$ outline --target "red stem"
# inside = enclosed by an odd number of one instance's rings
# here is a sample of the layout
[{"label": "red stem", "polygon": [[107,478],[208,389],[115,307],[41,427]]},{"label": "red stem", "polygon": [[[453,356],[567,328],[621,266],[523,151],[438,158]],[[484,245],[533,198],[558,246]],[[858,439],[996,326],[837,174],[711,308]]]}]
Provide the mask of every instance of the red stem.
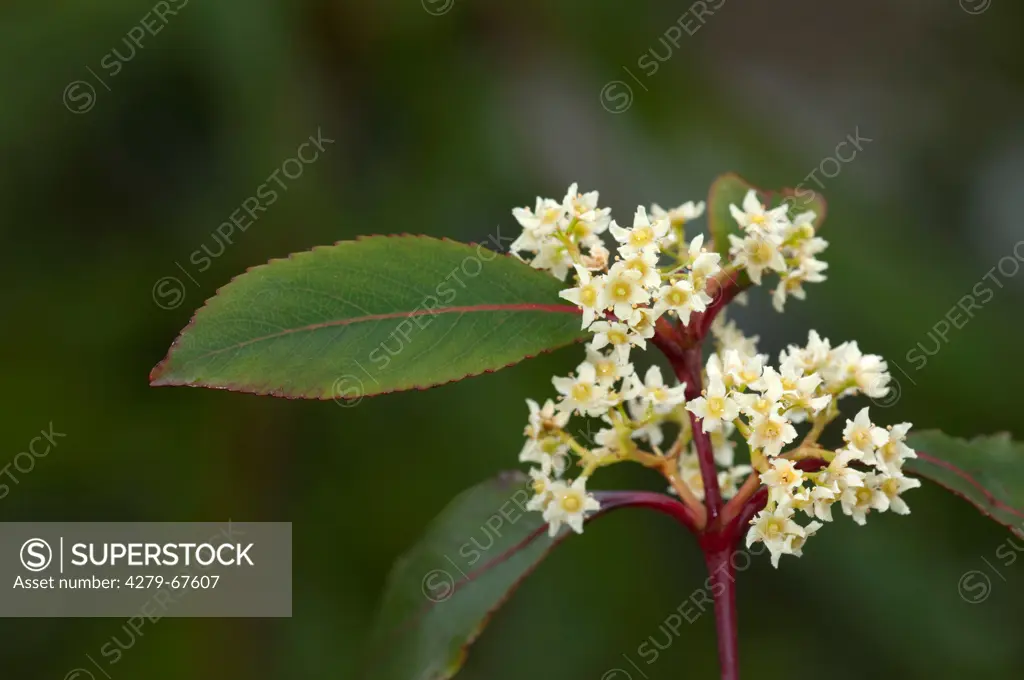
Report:
[{"label": "red stem", "polygon": [[738,627],[735,598],[735,568],[732,558],[735,553],[734,541],[730,530],[722,534],[710,534],[707,541],[702,541],[705,559],[710,576],[710,588],[713,595],[720,667],[722,680],[739,680],[738,635]]},{"label": "red stem", "polygon": [[[689,415],[694,443],[696,447],[703,485],[709,525],[715,523],[721,511],[722,502],[713,450],[709,435],[703,431],[701,420],[691,412]],[[699,344],[684,351],[683,373],[676,372],[679,380],[686,382],[686,395],[688,400],[696,399],[702,392],[702,372],[703,364],[701,347]]]},{"label": "red stem", "polygon": [[[709,573],[709,578],[714,604],[720,666],[722,680],[739,680],[738,629],[735,599],[735,568],[733,561],[737,542],[744,534],[750,520],[765,504],[766,493],[757,492],[732,520],[723,525],[719,518],[723,505],[710,436],[702,430],[702,421],[692,413],[688,413],[699,461],[708,515],[707,525],[698,535]],[[667,357],[679,381],[686,384],[687,401],[697,398],[702,392],[703,357],[701,344],[716,316],[740,291],[737,272],[730,271],[716,283],[712,303],[704,313],[692,315],[687,325],[675,327],[664,319],[657,320],[652,341]],[[681,509],[688,516],[692,515],[683,503],[675,502],[669,514],[678,515]],[[691,516],[684,524],[693,530],[694,524]]]},{"label": "red stem", "polygon": [[661,493],[641,491],[601,491],[596,494],[602,505],[602,511],[614,509],[620,507],[636,507],[647,508],[667,515],[675,519],[694,533],[698,533],[696,526],[696,519],[688,507],[681,501]]}]

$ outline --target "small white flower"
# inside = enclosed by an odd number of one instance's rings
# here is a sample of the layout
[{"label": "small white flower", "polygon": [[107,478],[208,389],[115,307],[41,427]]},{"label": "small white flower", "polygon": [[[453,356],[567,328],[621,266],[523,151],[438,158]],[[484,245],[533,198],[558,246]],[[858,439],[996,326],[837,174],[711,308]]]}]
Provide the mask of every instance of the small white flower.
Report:
[{"label": "small white flower", "polygon": [[708,252],[704,250],[703,245],[704,235],[700,234],[691,241],[688,251],[689,278],[695,290],[702,292],[706,290],[708,280],[716,275],[721,271],[720,262],[721,256],[716,252]]},{"label": "small white flower", "polygon": [[624,320],[626,324],[637,334],[644,339],[648,339],[654,336],[656,332],[656,322],[660,315],[656,310],[649,307],[636,307],[631,313],[629,317]]},{"label": "small white flower", "polygon": [[852,382],[856,387],[845,390],[844,394],[853,394],[858,390],[870,398],[876,399],[885,397],[888,393],[888,387],[891,377],[887,370],[887,363],[879,355],[864,355],[860,350],[856,341],[844,343],[833,350],[833,381],[842,385],[847,385]]},{"label": "small white flower", "polygon": [[905,437],[911,427],[911,423],[901,423],[890,427],[887,434],[887,441],[876,450],[875,465],[886,473],[894,476],[899,474],[904,460],[917,457],[916,453],[910,447],[905,444]]},{"label": "small white flower", "polygon": [[519,455],[519,461],[537,464],[547,474],[555,474],[559,477],[569,466],[569,447],[553,436],[538,440],[527,440]]},{"label": "small white flower", "polygon": [[804,527],[804,536],[794,536],[791,541],[790,546],[790,553],[796,557],[802,557],[802,549],[808,539],[815,534],[824,524],[814,521]]},{"label": "small white flower", "polygon": [[749,417],[752,423],[768,417],[780,413],[783,406],[782,402],[770,398],[762,394],[753,393],[735,393],[734,398],[740,408],[741,413]]},{"label": "small white flower", "polygon": [[648,289],[657,288],[661,282],[661,274],[658,269],[658,253],[646,249],[617,263],[612,267],[613,273],[617,268],[635,271],[640,275],[639,281],[642,286]]},{"label": "small white flower", "polygon": [[519,461],[538,463],[549,475],[552,468],[561,472],[566,466],[566,459],[569,447],[561,439],[562,430],[570,419],[570,414],[557,412],[555,403],[549,398],[541,408],[533,399],[526,399],[530,411],[528,423],[523,432],[527,438],[519,457]]},{"label": "small white flower", "polygon": [[634,428],[631,438],[636,439],[645,439],[654,447],[660,447],[664,440],[664,434],[661,428],[661,418],[655,414],[648,403],[640,400],[633,400],[626,403],[628,413],[634,422]]},{"label": "small white flower", "polygon": [[724,383],[720,380],[711,380],[703,396],[691,400],[685,408],[701,420],[701,427],[704,432],[713,432],[722,428],[724,423],[730,423],[738,417],[740,408],[731,393],[727,392]]},{"label": "small white flower", "polygon": [[688,222],[698,218],[704,213],[705,207],[705,203],[702,201],[695,203],[692,201],[688,201],[676,207],[666,210],[657,204],[652,204],[650,214],[656,219],[661,220],[666,219],[670,222],[672,226],[683,226]]},{"label": "small white flower", "polygon": [[623,257],[629,257],[641,252],[650,250],[657,253],[659,249],[659,242],[667,233],[670,225],[668,219],[661,219],[651,223],[643,206],[638,206],[634,218],[633,228],[629,229],[622,228],[613,220],[609,228],[612,235],[622,245],[617,249]]},{"label": "small white flower", "polygon": [[822,339],[816,331],[810,330],[808,344],[804,349],[791,344],[788,349],[780,352],[780,365],[792,363],[802,369],[804,375],[811,375],[824,370],[830,361],[832,350],[828,339]]},{"label": "small white flower", "polygon": [[526,400],[529,409],[528,424],[526,431],[527,436],[535,439],[561,431],[569,421],[569,414],[556,412],[555,403],[550,399],[546,400],[542,408],[536,401],[530,399]]},{"label": "small white flower", "polygon": [[858,451],[849,449],[843,449],[838,451],[832,461],[817,475],[817,484],[827,489],[837,497],[849,488],[856,488],[864,485],[864,473],[854,468],[849,467],[849,463],[855,460],[859,460],[862,454]]},{"label": "small white flower", "polygon": [[780,313],[784,311],[785,301],[789,296],[803,301],[806,297],[806,292],[803,288],[803,283],[819,283],[825,281],[826,277],[821,273],[828,267],[827,263],[811,258],[806,258],[795,268],[790,270],[781,276],[779,284],[773,292],[773,307]]},{"label": "small white flower", "polygon": [[[618,353],[605,354],[588,345],[586,349],[586,361],[593,366],[599,384],[610,390],[619,379],[627,378],[635,373],[633,364],[623,360]],[[576,369],[580,371],[581,366]]]},{"label": "small white flower", "polygon": [[644,338],[631,329],[628,325],[618,322],[596,321],[589,329],[595,334],[590,346],[594,349],[600,349],[609,345],[613,346],[620,360],[624,362],[628,360],[630,349],[633,345],[645,350],[646,344]]},{"label": "small white flower", "polygon": [[727,382],[731,382],[733,386],[739,389],[756,384],[761,379],[764,369],[764,355],[756,355],[742,354],[736,350],[727,350],[723,356],[723,368]]},{"label": "small white flower", "polygon": [[651,366],[646,373],[643,381],[640,381],[639,376],[634,375],[626,396],[627,399],[639,398],[645,403],[650,405],[656,413],[664,414],[670,412],[674,407],[685,402],[685,384],[681,384],[674,387],[667,387],[664,382],[660,367],[656,366]]},{"label": "small white flower", "polygon": [[802,484],[804,479],[803,472],[796,468],[793,461],[781,458],[777,458],[771,461],[771,468],[760,474],[760,479],[769,489],[769,502],[779,503],[790,497]]},{"label": "small white flower", "polygon": [[761,376],[757,380],[749,382],[747,386],[751,389],[761,393],[763,397],[773,402],[779,402],[786,392],[781,376],[771,365],[762,367]]},{"label": "small white flower", "polygon": [[832,513],[832,505],[836,502],[837,498],[835,494],[828,488],[820,486],[816,486],[810,490],[810,497],[813,504],[813,513],[816,518],[820,520],[829,522],[833,520]]},{"label": "small white flower", "polygon": [[843,431],[844,440],[849,443],[850,447],[862,453],[861,458],[865,463],[874,464],[876,448],[885,444],[889,440],[889,435],[885,429],[875,426],[871,421],[869,415],[869,407],[864,407],[857,415],[854,420],[847,420],[846,426]]},{"label": "small white flower", "polygon": [[792,538],[805,536],[805,530],[792,520],[793,510],[790,506],[780,504],[773,510],[762,510],[751,522],[752,527],[748,532],[746,539],[746,545],[748,549],[756,542],[763,542],[769,550],[773,567],[778,567],[779,558],[783,554],[792,553]]},{"label": "small white flower", "polygon": [[820,374],[815,374],[804,376],[796,361],[789,361],[781,365],[779,379],[785,395],[791,407],[787,414],[793,422],[804,422],[808,413],[816,414],[829,405],[832,398],[828,393],[817,397],[817,389],[823,380]]},{"label": "small white flower", "polygon": [[552,482],[547,471],[533,468],[528,472],[531,479],[531,485],[534,495],[526,505],[526,509],[530,511],[543,511],[551,499],[550,491]]},{"label": "small white flower", "polygon": [[579,194],[577,184],[573,183],[569,188],[562,204],[570,219],[575,218],[577,222],[569,233],[580,241],[585,242],[593,236],[604,232],[608,227],[610,220],[610,208],[598,208],[598,201],[599,193],[595,191]]},{"label": "small white flower", "polygon": [[619,263],[613,266],[604,282],[602,301],[603,308],[611,309],[620,320],[628,319],[636,307],[648,303],[651,296],[641,283],[641,274],[635,270],[621,267]]},{"label": "small white flower", "polygon": [[556,390],[562,395],[562,399],[556,408],[564,412],[571,412],[575,411],[592,416],[600,416],[616,403],[611,397],[607,389],[598,382],[595,367],[585,361],[580,366],[576,377],[553,377],[552,382]]},{"label": "small white flower", "polygon": [[780,238],[771,234],[753,233],[743,238],[730,234],[730,253],[736,266],[745,268],[752,282],[756,285],[760,285],[762,281],[762,272],[767,268],[781,273],[787,271],[785,259],[780,249]]},{"label": "small white flower", "polygon": [[697,313],[705,311],[711,302],[711,298],[704,293],[695,291],[691,282],[682,278],[671,285],[661,287],[655,294],[656,301],[654,309],[659,316],[667,311],[675,313],[684,325],[688,323],[692,313]]},{"label": "small white flower", "polygon": [[788,224],[788,206],[782,205],[768,211],[757,197],[755,190],[750,189],[744,198],[741,209],[734,205],[730,205],[730,212],[734,219],[740,227],[749,232],[775,232]]},{"label": "small white flower", "polygon": [[794,251],[796,257],[801,259],[819,254],[827,248],[828,244],[824,239],[816,236],[816,230],[814,223],[817,217],[813,211],[807,211],[794,217],[791,225],[784,229],[783,234],[789,248]]},{"label": "small white flower", "polygon": [[814,517],[820,520],[828,522],[833,521],[831,507],[836,500],[836,495],[826,487],[815,485],[812,489],[802,488],[791,497],[791,503],[794,509],[803,511],[810,517]]},{"label": "small white flower", "polygon": [[921,482],[917,479],[900,474],[878,476],[875,481],[879,490],[887,499],[889,509],[898,514],[905,515],[910,513],[909,507],[900,496],[904,492],[910,489],[921,487]]},{"label": "small white flower", "polygon": [[605,281],[603,276],[592,277],[589,271],[579,265],[575,266],[578,278],[578,283],[577,287],[560,291],[559,296],[577,305],[582,311],[582,324],[581,328],[585,329],[592,323],[602,310]]},{"label": "small white flower", "polygon": [[543,199],[537,196],[535,209],[523,208],[515,208],[512,212],[515,218],[523,228],[523,232],[510,247],[510,252],[516,252],[524,250],[536,252],[559,227],[566,215],[564,207],[552,199]]},{"label": "small white flower", "polygon": [[563,244],[557,241],[550,241],[542,244],[536,256],[529,262],[530,266],[536,269],[549,271],[554,277],[560,280],[564,280],[573,264],[572,258]]},{"label": "small white flower", "polygon": [[851,516],[858,525],[866,525],[866,516],[872,509],[883,511],[889,507],[889,499],[877,486],[877,478],[873,475],[869,475],[865,480],[865,485],[857,487],[849,487],[839,496],[844,514]]},{"label": "small white flower", "polygon": [[600,504],[594,496],[586,491],[586,477],[579,477],[570,486],[560,481],[553,481],[548,485],[549,501],[544,508],[543,514],[544,520],[549,523],[549,536],[555,537],[564,523],[577,533],[582,533],[586,514],[600,509]]},{"label": "small white flower", "polygon": [[751,423],[751,432],[748,442],[751,448],[761,449],[764,454],[769,457],[774,457],[780,454],[784,446],[792,442],[797,436],[796,430],[784,416],[774,413],[764,417],[753,419]]}]

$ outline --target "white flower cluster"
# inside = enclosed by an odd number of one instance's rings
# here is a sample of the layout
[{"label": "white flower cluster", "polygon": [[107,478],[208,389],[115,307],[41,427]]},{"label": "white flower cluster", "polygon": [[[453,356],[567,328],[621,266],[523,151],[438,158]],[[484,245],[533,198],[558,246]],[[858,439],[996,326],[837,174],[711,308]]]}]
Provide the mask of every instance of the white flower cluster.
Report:
[{"label": "white flower cluster", "polygon": [[741,207],[730,206],[732,216],[745,233],[743,238],[730,234],[730,254],[735,265],[744,268],[755,285],[760,285],[764,270],[772,270],[780,274],[781,280],[773,294],[773,304],[777,311],[782,312],[786,299],[791,296],[802,300],[807,296],[802,284],[825,281],[823,272],[828,264],[814,258],[828,246],[826,241],[815,234],[815,213],[810,211],[799,214],[790,221],[787,204],[767,211],[761,204],[754,191],[749,191]]},{"label": "white flower cluster", "polygon": [[[832,505],[839,503],[844,513],[863,525],[870,510],[910,513],[900,494],[921,484],[918,480],[903,475],[903,461],[917,456],[904,442],[911,424],[903,423],[884,429],[873,424],[865,406],[842,432],[846,446],[834,451],[821,448],[816,441],[825,427],[840,414],[836,404],[841,397],[862,394],[875,398],[887,395],[890,378],[886,363],[877,355],[863,355],[854,341],[831,348],[830,342],[811,330],[806,348],[792,346],[780,353],[779,371],[764,364],[765,355],[745,355],[734,348],[708,358],[709,387],[706,396],[689,402],[687,408],[703,417],[704,427],[716,428],[716,418],[738,417],[737,424],[743,430],[762,484],[768,488],[768,505],[752,521],[746,545],[763,540],[776,567],[782,554],[801,555],[804,542],[825,523],[832,520]],[[797,447],[787,453],[781,451],[798,437],[793,423],[812,422],[810,432]],[[807,473],[796,466],[803,459],[828,464],[817,471]],[[802,527],[793,520],[797,510],[816,520]]]},{"label": "white flower cluster", "polygon": [[[538,198],[535,209],[519,208],[512,212],[525,231],[511,246],[513,253],[533,252],[530,264],[563,279],[571,267],[576,271],[576,286],[561,292],[563,298],[581,307],[583,328],[595,334],[586,349],[587,357],[572,375],[552,379],[560,396],[557,404],[549,400],[543,407],[530,400],[531,418],[526,430],[527,440],[519,460],[539,465],[530,472],[536,494],[529,507],[542,511],[553,536],[564,523],[581,532],[585,513],[600,507],[586,488],[587,479],[596,467],[651,454],[639,451],[636,441],[646,441],[658,453],[664,440],[662,426],[672,422],[685,429],[689,423],[680,409],[685,400],[685,385],[666,385],[660,369],[653,365],[641,379],[629,360],[632,347],[646,348],[646,341],[654,336],[656,319],[668,313],[686,323],[692,314],[704,311],[712,300],[706,291],[709,280],[719,273],[719,254],[704,251],[702,235],[684,243],[684,224],[703,215],[704,204],[689,202],[667,211],[654,204],[650,216],[643,206],[637,208],[631,228],[623,228],[610,218],[608,209],[598,207],[598,192],[579,194],[574,183],[562,202]],[[594,449],[584,448],[563,430],[572,413],[601,419],[604,426],[593,438]],[[561,480],[570,451],[579,456],[583,472],[571,484]],[[617,255],[613,262],[599,235],[608,230],[617,242]]]},{"label": "white flower cluster", "polygon": [[[514,254],[533,254],[528,263],[561,279],[574,269],[575,285],[560,294],[581,309],[582,327],[593,333],[584,360],[571,375],[552,379],[559,397],[542,405],[528,399],[530,414],[520,460],[535,465],[530,472],[535,494],[527,507],[542,512],[553,536],[564,524],[581,533],[586,515],[601,506],[585,486],[596,468],[631,460],[660,471],[689,506],[704,499],[704,486],[689,410],[710,440],[722,497],[737,495],[742,480],[754,470],[771,490],[768,506],[754,521],[748,541],[764,540],[776,565],[780,554],[799,554],[803,543],[821,524],[800,527],[791,519],[797,509],[827,522],[834,502],[861,522],[869,509],[907,511],[898,494],[915,484],[898,471],[902,460],[914,454],[902,443],[908,424],[884,430],[868,424],[867,442],[859,432],[867,417],[865,410],[848,429],[850,447],[829,453],[815,445],[823,427],[838,416],[837,399],[859,393],[876,398],[886,395],[890,378],[880,357],[862,354],[854,342],[833,348],[812,331],[807,347],[784,350],[776,370],[757,349],[757,337],[747,338],[718,311],[710,330],[718,350],[708,358],[702,395],[687,402],[685,384],[666,384],[660,368],[653,366],[641,378],[630,361],[632,348],[645,349],[660,319],[667,316],[669,329],[688,326],[693,316],[707,312],[727,278],[742,270],[757,285],[769,269],[782,279],[772,298],[780,312],[788,296],[804,298],[803,283],[822,281],[826,264],[814,258],[828,245],[815,233],[815,213],[807,212],[790,219],[788,205],[766,210],[752,190],[730,212],[744,236],[730,235],[729,262],[704,248],[704,235],[686,239],[686,226],[704,212],[704,204],[689,202],[671,210],[637,207],[631,228],[620,227],[598,203],[598,192],[581,194],[573,184],[562,202],[538,198],[535,209],[522,208],[512,211],[524,231],[511,247]],[[583,444],[566,430],[572,415],[601,419],[601,428]],[[818,473],[805,473],[794,466],[798,456],[823,459],[830,465]],[[750,465],[734,463],[737,430],[750,448]],[[782,450],[797,439],[796,424],[811,422],[811,433],[790,453]],[[617,243],[614,260],[600,237],[607,230]],[[870,475],[848,465],[853,462],[876,467]],[[583,470],[571,480],[565,476],[573,462]],[[667,429],[675,433],[674,443],[664,447]]]}]

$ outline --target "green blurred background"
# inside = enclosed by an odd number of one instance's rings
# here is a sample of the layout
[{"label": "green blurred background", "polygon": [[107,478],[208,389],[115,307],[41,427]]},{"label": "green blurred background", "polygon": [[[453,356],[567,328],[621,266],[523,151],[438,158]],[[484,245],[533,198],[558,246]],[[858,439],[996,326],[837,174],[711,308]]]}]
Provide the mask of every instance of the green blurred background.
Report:
[{"label": "green blurred background", "polygon": [[[778,317],[760,292],[738,318],[773,354],[814,327],[835,341],[851,339],[899,364],[900,397],[874,417],[962,434],[1006,430],[1024,438],[1020,404],[1023,277],[1005,260],[990,302],[937,345],[934,325],[1020,242],[1024,167],[1024,47],[1019,39],[1024,7],[1008,0],[800,1],[709,0],[692,9],[689,2],[440,0],[321,1],[169,0],[157,22],[151,0],[11,1],[0,12],[0,212],[2,216],[4,400],[0,465],[7,465],[48,422],[66,437],[0,500],[0,519],[22,520],[287,520],[295,523],[294,618],[287,620],[164,620],[146,627],[117,664],[103,668],[116,680],[354,678],[388,567],[455,493],[516,463],[528,398],[552,395],[549,378],[576,365],[582,351],[570,349],[456,385],[365,400],[355,408],[199,390],[148,388],[146,375],[203,300],[249,265],[363,233],[417,232],[469,241],[514,230],[509,210],[579,182],[627,221],[636,203],[670,205],[701,198],[715,175],[735,170],[765,188],[800,184],[816,168],[828,200],[829,280]],[[1008,532],[939,489],[912,492],[910,517],[874,516],[866,529],[839,520],[776,572],[763,557],[742,575],[739,591],[742,666],[746,677],[1020,678],[1024,673],[1024,559],[1004,567]],[[563,546],[529,579],[474,647],[461,678],[671,679],[716,677],[713,621],[704,615],[646,667],[636,651],[705,578],[694,542],[666,518],[630,512],[614,515]],[[3,678],[61,679],[123,631],[121,620],[2,620]],[[219,253],[212,232],[318,129],[333,141],[264,214],[200,272],[191,255],[204,247]],[[599,486],[661,488],[644,470],[616,469],[598,477]],[[957,582],[972,569],[988,575],[992,595],[973,605],[960,597]],[[837,143],[857,132],[871,140],[848,162],[832,164]],[[905,358],[919,343],[933,354],[920,369]]]}]

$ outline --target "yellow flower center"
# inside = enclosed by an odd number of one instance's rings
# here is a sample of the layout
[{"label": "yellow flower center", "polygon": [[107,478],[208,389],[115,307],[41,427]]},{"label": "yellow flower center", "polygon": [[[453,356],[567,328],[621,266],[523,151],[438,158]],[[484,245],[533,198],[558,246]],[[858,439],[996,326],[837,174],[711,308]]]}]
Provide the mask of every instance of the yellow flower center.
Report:
[{"label": "yellow flower center", "polygon": [[641,313],[639,321],[633,324],[634,329],[643,335],[643,332],[651,326],[651,319],[647,314]]},{"label": "yellow flower center", "polygon": [[616,330],[612,330],[607,333],[608,339],[611,344],[616,345],[626,344],[628,341],[627,335],[624,332]]},{"label": "yellow flower center", "polygon": [[897,449],[895,443],[891,442],[887,442],[880,450],[883,459],[887,462],[892,462],[896,460],[897,456]]},{"label": "yellow flower center", "polygon": [[681,307],[687,302],[690,296],[687,291],[677,288],[673,288],[666,297],[669,304],[675,307]]},{"label": "yellow flower center", "polygon": [[899,481],[895,478],[888,478],[881,486],[881,490],[890,498],[896,498],[899,494]]},{"label": "yellow flower center", "polygon": [[591,285],[589,285],[582,288],[580,292],[580,301],[583,306],[592,307],[596,304],[598,297],[598,293],[595,287]]},{"label": "yellow flower center", "polygon": [[870,438],[868,432],[862,429],[854,433],[852,439],[852,443],[859,448],[866,448],[870,443]]},{"label": "yellow flower center", "polygon": [[586,238],[590,233],[590,227],[585,222],[576,220],[571,229],[567,230],[570,236],[574,236],[580,239]]},{"label": "yellow flower center", "polygon": [[756,243],[751,253],[751,257],[754,262],[760,264],[765,264],[771,261],[775,249],[767,241],[761,240]]},{"label": "yellow flower center", "polygon": [[629,283],[622,281],[618,281],[611,288],[611,295],[613,300],[619,302],[628,302],[633,287]]},{"label": "yellow flower center", "polygon": [[761,225],[765,224],[766,220],[765,215],[754,215],[749,218],[751,223],[754,224]]},{"label": "yellow flower center", "polygon": [[545,492],[547,486],[544,480],[539,478],[533,480],[532,484],[532,488],[535,494],[539,496]]},{"label": "yellow flower center", "polygon": [[631,233],[629,238],[629,242],[633,247],[640,248],[652,243],[654,239],[654,230],[649,226],[635,227]]},{"label": "yellow flower center", "polygon": [[572,388],[571,395],[575,401],[583,402],[588,400],[591,396],[592,389],[590,385],[585,383],[576,383]]},{"label": "yellow flower center", "polygon": [[596,374],[600,378],[612,378],[616,376],[617,372],[615,362],[610,360],[600,360],[594,364]]},{"label": "yellow flower center", "polygon": [[633,270],[639,272],[642,276],[646,276],[650,269],[646,262],[640,257],[635,257],[628,261],[627,262],[627,269]]},{"label": "yellow flower center", "polygon": [[582,501],[577,493],[567,493],[562,496],[560,503],[563,510],[570,513],[578,512],[582,506]]},{"label": "yellow flower center", "polygon": [[855,493],[858,505],[866,505],[871,502],[873,495],[872,490],[866,487],[859,487]]},{"label": "yellow flower center", "polygon": [[773,539],[777,538],[783,534],[785,529],[785,525],[783,520],[779,518],[770,518],[766,523],[764,531],[764,535],[769,539]]},{"label": "yellow flower center", "polygon": [[724,415],[725,407],[724,398],[716,396],[707,398],[707,415],[713,418],[720,418]]},{"label": "yellow flower center", "polygon": [[762,430],[763,436],[768,439],[774,439],[779,437],[781,433],[781,429],[777,423],[769,421],[763,425]]}]

